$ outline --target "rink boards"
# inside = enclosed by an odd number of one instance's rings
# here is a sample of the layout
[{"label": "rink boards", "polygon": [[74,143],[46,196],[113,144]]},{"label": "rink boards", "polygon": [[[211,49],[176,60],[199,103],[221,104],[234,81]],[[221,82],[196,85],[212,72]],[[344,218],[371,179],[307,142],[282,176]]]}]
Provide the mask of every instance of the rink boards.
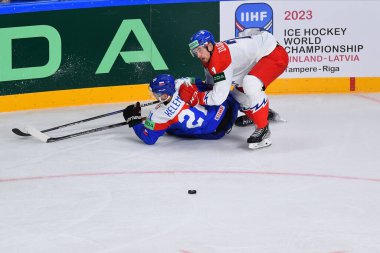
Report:
[{"label": "rink boards", "polygon": [[374,24],[380,22],[374,12],[380,4],[374,1],[342,3],[305,1],[288,5],[289,1],[268,1],[260,3],[249,1],[236,1],[180,3],[176,1],[145,1],[132,5],[126,1],[120,1],[116,7],[109,4],[113,1],[103,1],[103,5],[84,6],[74,5],[68,1],[49,5],[36,4],[28,9],[19,5],[13,9],[13,14],[2,12],[0,16],[0,53],[2,57],[0,64],[0,111],[6,111],[102,103],[125,102],[150,99],[147,84],[153,76],[159,73],[170,73],[176,76],[194,76],[203,77],[203,71],[198,61],[190,56],[187,45],[189,37],[198,29],[207,29],[215,34],[216,39],[223,40],[244,35],[248,30],[265,29],[272,32],[289,53],[290,63],[285,73],[268,88],[269,94],[322,93],[369,92],[380,92],[380,86],[376,61],[380,54],[376,46],[377,35],[362,27],[368,26],[368,16]]}]

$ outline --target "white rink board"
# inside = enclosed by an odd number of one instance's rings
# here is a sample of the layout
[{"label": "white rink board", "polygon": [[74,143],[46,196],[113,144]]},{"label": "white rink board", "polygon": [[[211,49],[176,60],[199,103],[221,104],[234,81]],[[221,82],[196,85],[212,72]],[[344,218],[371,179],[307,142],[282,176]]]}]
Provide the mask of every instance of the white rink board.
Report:
[{"label": "white rink board", "polygon": [[[379,77],[378,61],[380,54],[378,43],[380,37],[373,27],[380,23],[380,1],[265,1],[260,3],[253,1],[229,1],[220,3],[220,39],[224,40],[236,37],[235,28],[235,21],[241,24],[245,22],[244,28],[257,27],[273,22],[273,33],[281,45],[285,47],[290,57],[289,69],[280,77],[289,78],[328,77]],[[262,5],[269,5],[264,9]],[[273,13],[273,19],[269,18]],[[238,14],[235,20],[235,13]],[[242,5],[246,6],[243,10]]]}]

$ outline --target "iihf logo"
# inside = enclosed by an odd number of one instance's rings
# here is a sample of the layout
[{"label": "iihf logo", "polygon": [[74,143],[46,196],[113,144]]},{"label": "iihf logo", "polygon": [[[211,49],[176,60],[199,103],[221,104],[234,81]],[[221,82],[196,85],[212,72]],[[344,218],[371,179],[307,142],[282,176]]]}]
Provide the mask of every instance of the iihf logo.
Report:
[{"label": "iihf logo", "polygon": [[272,7],[265,3],[246,3],[248,4],[243,4],[239,6],[236,10],[235,15],[235,36],[240,37],[253,34],[258,31],[263,30],[268,31],[273,34],[273,12]]}]

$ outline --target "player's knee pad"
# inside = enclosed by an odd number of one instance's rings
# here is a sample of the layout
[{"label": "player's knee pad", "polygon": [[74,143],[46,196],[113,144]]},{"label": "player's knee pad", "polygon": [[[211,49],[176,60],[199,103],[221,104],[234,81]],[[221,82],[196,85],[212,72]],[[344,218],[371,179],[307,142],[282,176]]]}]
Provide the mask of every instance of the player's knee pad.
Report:
[{"label": "player's knee pad", "polygon": [[239,90],[235,87],[232,91],[231,94],[234,99],[239,103],[241,108],[248,107],[250,106],[250,100],[248,96],[244,92]]},{"label": "player's knee pad", "polygon": [[242,109],[245,110],[252,110],[253,112],[257,111],[267,104],[268,100],[266,93],[263,90],[263,84],[260,79],[256,77],[251,75],[248,75],[244,77],[242,85],[243,87],[244,92],[247,96],[249,99],[249,105],[244,105]]},{"label": "player's knee pad", "polygon": [[263,91],[263,84],[261,80],[255,76],[250,75],[246,75],[243,79],[242,86],[244,90],[244,94],[245,92],[249,97],[250,95],[255,96],[261,92]]}]

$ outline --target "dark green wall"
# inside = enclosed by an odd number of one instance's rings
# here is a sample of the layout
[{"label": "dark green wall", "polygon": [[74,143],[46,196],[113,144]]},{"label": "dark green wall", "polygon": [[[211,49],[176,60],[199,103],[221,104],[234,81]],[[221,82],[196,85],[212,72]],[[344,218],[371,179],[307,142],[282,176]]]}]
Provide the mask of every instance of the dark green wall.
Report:
[{"label": "dark green wall", "polygon": [[[192,34],[201,29],[211,30],[217,38],[219,34],[219,3],[192,3],[190,4],[171,4],[116,7],[41,12],[0,16],[0,28],[45,25],[54,27],[59,33],[62,43],[62,59],[59,69],[51,76],[37,79],[13,80],[0,82],[0,95],[4,95],[68,89],[148,83],[153,76],[161,72],[170,73],[176,76],[203,76],[203,71],[197,59],[192,58],[188,49],[188,40]],[[130,63],[125,63],[120,54],[108,74],[95,74],[97,69],[121,24],[125,19],[141,19],[144,25],[169,69],[164,71],[155,71],[150,62]],[[47,39],[43,37],[12,39],[12,68],[20,68],[38,66],[42,66],[48,62],[49,58],[48,47],[49,43]],[[124,45],[122,51],[131,51],[141,50],[140,44],[132,32]],[[3,58],[0,54],[0,66]]]}]

